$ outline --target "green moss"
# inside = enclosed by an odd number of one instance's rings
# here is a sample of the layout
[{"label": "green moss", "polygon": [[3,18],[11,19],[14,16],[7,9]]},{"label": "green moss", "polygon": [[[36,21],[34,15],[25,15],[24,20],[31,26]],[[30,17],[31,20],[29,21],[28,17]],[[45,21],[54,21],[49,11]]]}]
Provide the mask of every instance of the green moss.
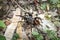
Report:
[{"label": "green moss", "polygon": [[1,35],[0,36],[0,40],[6,40],[5,36]]},{"label": "green moss", "polygon": [[18,34],[16,32],[13,36],[12,40],[18,40],[16,39],[20,38]]},{"label": "green moss", "polygon": [[43,38],[42,34],[40,34],[37,32],[33,31],[32,33],[33,37],[35,37],[36,40],[43,40]]},{"label": "green moss", "polygon": [[5,23],[1,20],[0,21],[0,28],[6,28],[6,27]]}]

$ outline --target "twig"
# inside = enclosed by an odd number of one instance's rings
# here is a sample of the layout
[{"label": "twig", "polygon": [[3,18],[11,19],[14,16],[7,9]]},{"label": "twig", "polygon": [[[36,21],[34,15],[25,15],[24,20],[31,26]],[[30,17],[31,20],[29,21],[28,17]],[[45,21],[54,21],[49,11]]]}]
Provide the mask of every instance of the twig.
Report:
[{"label": "twig", "polygon": [[15,0],[14,3],[16,3],[19,8],[25,12],[29,12],[27,9],[27,11],[22,8]]}]

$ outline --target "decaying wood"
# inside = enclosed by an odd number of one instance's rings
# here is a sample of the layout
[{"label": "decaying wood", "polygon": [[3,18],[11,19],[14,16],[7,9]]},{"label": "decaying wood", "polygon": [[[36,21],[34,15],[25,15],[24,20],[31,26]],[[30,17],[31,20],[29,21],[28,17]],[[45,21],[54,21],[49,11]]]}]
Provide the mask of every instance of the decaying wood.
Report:
[{"label": "decaying wood", "polygon": [[16,32],[18,33],[20,38],[17,40],[23,40],[22,35],[22,26],[23,22],[18,22],[17,28]]},{"label": "decaying wood", "polygon": [[[18,15],[20,15],[20,10],[18,9],[15,10],[17,11],[13,11],[14,14],[12,19],[10,20],[12,21],[10,25],[8,25],[6,31],[4,35],[6,38],[6,40],[11,40],[13,36],[15,30],[17,26],[18,20],[19,22],[19,17],[15,16]],[[19,13],[16,12],[19,10]]]}]

